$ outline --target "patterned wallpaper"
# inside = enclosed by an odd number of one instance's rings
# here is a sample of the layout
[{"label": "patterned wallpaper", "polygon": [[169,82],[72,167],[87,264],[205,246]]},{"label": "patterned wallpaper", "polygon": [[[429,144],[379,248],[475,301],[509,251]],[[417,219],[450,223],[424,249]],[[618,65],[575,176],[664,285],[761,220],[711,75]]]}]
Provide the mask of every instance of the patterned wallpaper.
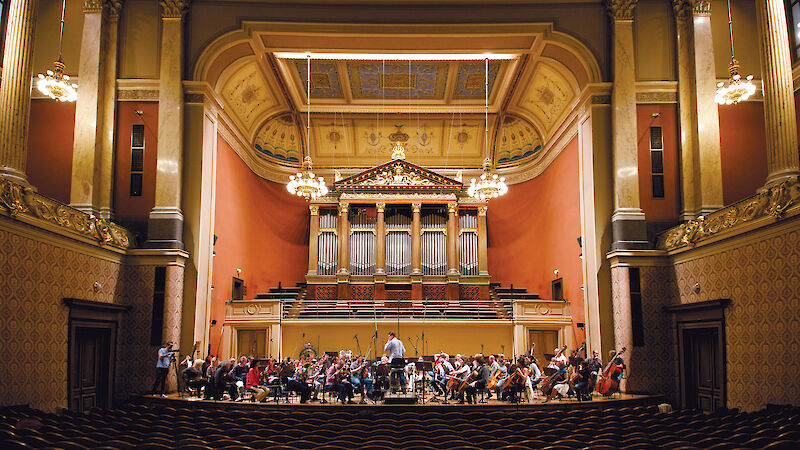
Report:
[{"label": "patterned wallpaper", "polygon": [[[760,409],[769,403],[800,404],[800,361],[797,357],[800,346],[800,230],[796,228],[785,233],[714,253],[667,267],[641,267],[646,347],[634,349],[630,356],[629,390],[659,392],[674,401],[678,399],[677,367],[675,335],[669,314],[663,312],[662,307],[671,304],[684,304],[726,298],[732,299],[726,313],[728,407],[750,411]],[[615,278],[613,292],[615,304],[622,298],[616,286],[620,280]],[[615,337],[626,335],[619,331],[615,320]],[[700,294],[693,291],[694,283],[700,283]],[[767,367],[768,375],[762,370],[753,367]],[[628,271],[617,267],[614,271]]]},{"label": "patterned wallpaper", "polygon": [[[0,386],[0,404],[25,404],[48,411],[67,406],[67,367],[68,309],[61,301],[66,297],[93,301],[130,305],[131,309],[123,316],[119,333],[115,397],[122,400],[132,393],[140,393],[149,389],[153,380],[156,348],[149,345],[153,288],[154,266],[128,266],[0,229],[0,271],[4,274],[0,278],[0,339],[3,343],[3,356],[9,376]],[[167,270],[168,295],[182,297],[183,268],[174,267]],[[91,285],[97,280],[103,287],[96,293]],[[175,327],[175,321],[168,321],[171,327]],[[176,317],[179,325],[180,313]]]}]

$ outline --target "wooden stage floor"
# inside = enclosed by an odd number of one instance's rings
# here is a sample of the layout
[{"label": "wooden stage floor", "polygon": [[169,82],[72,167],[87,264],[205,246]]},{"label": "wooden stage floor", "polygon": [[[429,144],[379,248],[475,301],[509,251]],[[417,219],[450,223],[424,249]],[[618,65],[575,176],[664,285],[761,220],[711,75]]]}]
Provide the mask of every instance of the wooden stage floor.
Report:
[{"label": "wooden stage floor", "polygon": [[[456,405],[453,401],[445,405],[435,402],[429,402],[427,397],[425,403],[405,404],[387,404],[380,402],[374,404],[370,401],[366,404],[342,404],[338,402],[330,402],[324,405],[317,402],[310,402],[306,404],[300,404],[297,398],[293,398],[287,404],[283,398],[277,402],[273,400],[262,403],[255,403],[248,400],[242,402],[205,400],[185,397],[181,398],[178,394],[174,393],[164,398],[160,396],[145,395],[132,397],[129,402],[136,404],[144,404],[150,406],[160,406],[198,408],[242,410],[270,410],[277,409],[322,410],[333,408],[352,409],[384,409],[399,408],[403,409],[424,408],[435,408],[448,409],[453,408],[526,409],[538,410],[561,409],[594,409],[654,405],[665,402],[664,397],[659,395],[619,394],[612,397],[605,397],[595,394],[592,400],[579,402],[573,397],[555,400],[544,404],[543,397],[535,398],[533,402],[510,403],[499,401],[493,398],[484,403]],[[353,398],[357,403],[360,399],[360,395]]]}]

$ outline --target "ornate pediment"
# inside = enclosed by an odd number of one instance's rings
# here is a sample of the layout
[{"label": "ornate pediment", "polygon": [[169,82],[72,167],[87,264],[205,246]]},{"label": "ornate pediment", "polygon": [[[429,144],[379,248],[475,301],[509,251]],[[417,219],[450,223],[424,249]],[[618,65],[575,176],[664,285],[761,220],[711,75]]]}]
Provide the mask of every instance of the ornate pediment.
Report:
[{"label": "ornate pediment", "polygon": [[444,176],[402,159],[394,159],[388,162],[335,182],[333,187],[336,192],[410,192],[430,191],[455,193],[463,190],[463,185],[460,181]]}]

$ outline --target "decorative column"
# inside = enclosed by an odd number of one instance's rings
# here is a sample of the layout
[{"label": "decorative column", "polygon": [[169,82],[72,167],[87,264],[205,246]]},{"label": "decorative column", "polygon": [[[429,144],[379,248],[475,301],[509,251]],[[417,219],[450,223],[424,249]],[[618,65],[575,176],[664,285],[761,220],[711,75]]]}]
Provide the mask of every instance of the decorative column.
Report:
[{"label": "decorative column", "polygon": [[348,213],[349,209],[349,203],[340,201],[338,210],[339,212],[339,236],[338,243],[339,249],[338,256],[339,269],[337,273],[337,299],[342,300],[349,298],[348,286],[349,280],[349,260],[350,234],[349,217]]},{"label": "decorative column", "polygon": [[447,275],[448,279],[447,300],[458,300],[459,293],[459,289],[458,285],[460,276],[458,268],[458,249],[457,245],[459,232],[458,229],[458,202],[448,202],[448,209],[447,236],[447,258],[448,270]]},{"label": "decorative column", "polygon": [[309,240],[308,275],[317,275],[318,263],[318,246],[319,224],[319,206],[315,205],[309,205],[310,215]]},{"label": "decorative column", "polygon": [[613,27],[613,78],[612,101],[612,127],[614,190],[614,213],[612,217],[613,248],[619,249],[647,248],[645,218],[640,206],[639,196],[638,151],[636,129],[635,52],[633,28],[634,9],[638,0],[605,0]]},{"label": "decorative column", "polygon": [[411,250],[411,277],[412,285],[411,300],[422,300],[422,282],[421,259],[421,222],[420,218],[421,212],[421,203],[412,203]]},{"label": "decorative column", "polygon": [[182,83],[184,54],[183,43],[183,20],[189,4],[189,0],[161,0],[162,12],[162,23],[160,67],[158,145],[155,205],[150,214],[148,229],[148,239],[144,246],[151,248],[176,248],[183,249],[183,213],[181,209],[182,192],[183,148],[183,88]]},{"label": "decorative column", "polygon": [[386,242],[385,223],[385,208],[386,204],[383,202],[378,202],[376,205],[377,216],[376,221],[376,267],[374,279],[375,283],[374,292],[374,300],[386,300],[385,283],[386,278],[385,267]]},{"label": "decorative column", "polygon": [[0,84],[0,176],[18,183],[27,185],[28,181],[25,173],[27,153],[28,128],[30,111],[30,99],[35,15],[38,7],[38,0],[12,0],[8,5],[8,20],[5,41],[2,80]]},{"label": "decorative column", "polygon": [[70,206],[86,213],[105,218],[111,218],[113,164],[114,158],[114,131],[116,91],[118,23],[122,3],[118,1],[96,0],[84,0],[84,18],[79,70],[80,77],[79,94],[76,103],[76,116],[82,120],[75,120]]},{"label": "decorative column", "polygon": [[760,36],[758,40],[761,44],[764,108],[767,143],[767,157],[768,175],[765,186],[770,186],[791,179],[796,179],[800,174],[800,163],[798,159],[798,142],[795,118],[795,105],[793,93],[792,70],[788,41],[785,6],[782,0],[759,0],[755,3]]},{"label": "decorative column", "polygon": [[[696,114],[692,125],[695,127],[696,141],[687,159],[694,163],[692,186],[683,185],[684,189],[695,189],[695,206],[700,210],[690,211],[684,207],[684,215],[702,215],[715,211],[723,206],[719,123],[718,106],[715,100],[716,90],[716,80],[711,23],[711,0],[695,0],[693,7],[694,78],[692,82],[696,87]],[[682,156],[686,155],[682,150]]]},{"label": "decorative column", "polygon": [[487,223],[486,218],[488,206],[484,205],[478,207],[478,220],[477,227],[479,259],[478,261],[479,275],[484,276],[489,276],[488,269],[487,240]]}]

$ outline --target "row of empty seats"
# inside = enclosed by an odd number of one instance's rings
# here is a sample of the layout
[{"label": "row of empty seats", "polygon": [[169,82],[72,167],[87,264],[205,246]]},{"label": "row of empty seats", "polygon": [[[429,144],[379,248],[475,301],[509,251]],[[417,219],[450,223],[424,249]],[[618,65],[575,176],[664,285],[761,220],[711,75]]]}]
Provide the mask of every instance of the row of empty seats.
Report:
[{"label": "row of empty seats", "polygon": [[364,448],[369,449],[408,448],[413,449],[465,448],[474,449],[569,448],[626,449],[659,448],[688,449],[797,448],[800,443],[800,408],[789,406],[771,406],[759,412],[747,413],[731,410],[708,414],[693,409],[660,414],[656,405],[649,406],[588,409],[531,410],[511,408],[498,410],[422,407],[400,410],[385,408],[362,409],[354,408],[251,410],[220,410],[201,408],[150,407],[132,404],[118,409],[93,411],[86,415],[70,413],[55,415],[24,407],[0,409],[0,448],[152,448],[205,449],[209,448],[332,449]]}]

